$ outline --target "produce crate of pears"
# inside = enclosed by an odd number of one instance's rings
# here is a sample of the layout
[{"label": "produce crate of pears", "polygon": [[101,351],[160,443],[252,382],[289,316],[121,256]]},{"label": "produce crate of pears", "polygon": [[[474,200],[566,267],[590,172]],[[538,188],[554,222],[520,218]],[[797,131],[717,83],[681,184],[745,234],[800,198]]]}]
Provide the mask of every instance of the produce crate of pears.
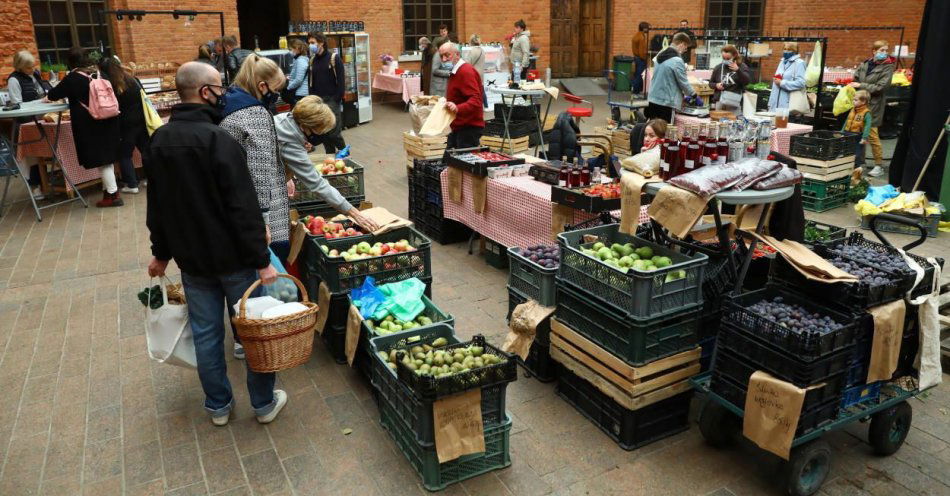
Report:
[{"label": "produce crate of pears", "polygon": [[603,303],[619,316],[639,319],[657,317],[679,311],[686,307],[703,302],[702,283],[708,257],[701,253],[687,255],[650,241],[619,232],[619,223],[600,226],[557,234],[561,251],[561,259],[558,271],[558,282],[572,287]]},{"label": "produce crate of pears", "polygon": [[316,256],[307,258],[308,269],[326,283],[332,293],[347,292],[362,285],[367,276],[373,276],[377,285],[405,280],[415,276],[423,280],[431,280],[431,240],[411,227],[403,227],[357,242],[346,239],[327,240],[323,238],[313,238],[319,249],[314,251]]},{"label": "produce crate of pears", "polygon": [[[331,186],[338,190],[341,195],[347,198],[360,197],[365,197],[365,190],[364,167],[353,159],[337,159],[327,158],[320,162],[314,162],[317,172],[323,176]],[[317,193],[307,190],[299,179],[295,179],[296,193],[290,200],[291,205],[311,206],[315,207],[324,206],[330,206]]]},{"label": "produce crate of pears", "polygon": [[380,403],[388,406],[411,428],[418,442],[429,445],[434,444],[433,415],[433,403],[439,398],[477,388],[481,389],[482,420],[485,427],[496,426],[506,422],[505,401],[507,384],[517,378],[516,362],[513,356],[486,343],[481,336],[475,336],[471,342],[460,343],[452,327],[446,324],[435,324],[410,331],[372,338],[369,345],[374,358],[370,381],[379,394]]}]

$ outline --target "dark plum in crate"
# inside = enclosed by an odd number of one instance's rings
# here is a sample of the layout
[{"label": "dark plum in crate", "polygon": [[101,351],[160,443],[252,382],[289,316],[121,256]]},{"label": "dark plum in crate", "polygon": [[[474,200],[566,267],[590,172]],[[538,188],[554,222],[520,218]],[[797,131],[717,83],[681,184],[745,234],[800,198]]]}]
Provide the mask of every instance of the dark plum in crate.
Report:
[{"label": "dark plum in crate", "polygon": [[509,270],[508,287],[516,290],[520,293],[544,306],[555,306],[555,289],[557,269],[560,258],[558,246],[542,245],[536,245],[525,248],[513,247],[508,249],[509,263]]},{"label": "dark plum in crate", "polygon": [[853,345],[856,335],[857,322],[853,315],[817,305],[810,300],[794,292],[774,286],[727,299],[723,307],[723,322],[727,322],[756,339],[773,345],[804,360],[815,359]]},{"label": "dark plum in crate", "polygon": [[849,310],[863,308],[868,308],[892,301],[901,297],[900,289],[901,283],[900,279],[875,269],[830,253],[824,246],[816,246],[815,253],[828,260],[834,265],[844,271],[863,278],[856,282],[846,282],[828,283],[810,280],[806,278],[781,257],[777,257],[772,265],[770,276],[773,280],[803,293],[826,295],[825,300],[833,302],[837,307]]},{"label": "dark plum in crate", "polygon": [[[925,258],[910,253],[906,254],[924,269],[924,277],[914,288],[916,273],[906,262],[896,248],[865,239],[862,233],[854,232],[846,239],[828,246],[832,253],[839,254],[844,258],[860,262],[902,279],[902,283],[899,292],[904,293],[914,287],[911,296],[915,297],[930,293],[933,282],[934,268]],[[942,258],[937,257],[936,260],[942,268],[944,262]]]}]

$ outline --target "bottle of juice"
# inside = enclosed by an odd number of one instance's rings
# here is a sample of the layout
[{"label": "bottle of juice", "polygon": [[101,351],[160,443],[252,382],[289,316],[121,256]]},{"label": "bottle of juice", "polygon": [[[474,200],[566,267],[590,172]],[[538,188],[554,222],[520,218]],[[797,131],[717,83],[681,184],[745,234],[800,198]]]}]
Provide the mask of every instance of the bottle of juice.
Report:
[{"label": "bottle of juice", "polygon": [[690,172],[696,168],[701,164],[701,148],[699,144],[689,144],[686,158],[683,164],[682,171],[684,173]]},{"label": "bottle of juice", "polygon": [[713,142],[707,142],[704,147],[702,158],[702,165],[704,166],[713,165],[712,156],[717,154],[717,143]]},{"label": "bottle of juice", "polygon": [[[682,161],[680,152],[681,148],[680,146],[674,146],[676,145],[670,147],[668,155],[670,162],[670,168],[667,180],[670,179],[682,173],[681,168]],[[681,147],[684,149],[686,147]]]}]

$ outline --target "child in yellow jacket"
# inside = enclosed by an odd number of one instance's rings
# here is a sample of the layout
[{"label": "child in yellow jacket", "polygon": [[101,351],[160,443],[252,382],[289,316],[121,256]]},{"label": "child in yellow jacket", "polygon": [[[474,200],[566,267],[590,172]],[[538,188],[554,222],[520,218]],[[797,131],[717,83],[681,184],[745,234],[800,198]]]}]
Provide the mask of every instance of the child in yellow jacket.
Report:
[{"label": "child in yellow jacket", "polygon": [[865,167],[865,149],[872,126],[872,116],[868,103],[870,99],[870,95],[868,91],[864,90],[858,90],[855,94],[853,101],[854,106],[848,115],[842,128],[842,131],[847,131],[861,133],[861,138],[856,146],[855,159],[855,167]]}]

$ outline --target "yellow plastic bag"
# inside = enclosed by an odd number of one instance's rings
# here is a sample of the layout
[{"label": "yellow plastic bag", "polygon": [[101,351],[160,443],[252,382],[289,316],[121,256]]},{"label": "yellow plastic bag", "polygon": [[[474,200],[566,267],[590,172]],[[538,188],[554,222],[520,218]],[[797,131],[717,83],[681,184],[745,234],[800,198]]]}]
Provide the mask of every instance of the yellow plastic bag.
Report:
[{"label": "yellow plastic bag", "polygon": [[895,72],[892,77],[891,85],[900,86],[907,86],[911,85],[911,81],[909,80],[904,72]]},{"label": "yellow plastic bag", "polygon": [[159,127],[161,127],[164,123],[158,113],[152,105],[144,89],[140,89],[141,96],[147,131],[150,137]]},{"label": "yellow plastic bag", "polygon": [[849,112],[853,107],[853,99],[856,92],[854,88],[850,86],[843,86],[839,91],[833,103],[833,114],[836,116]]}]

